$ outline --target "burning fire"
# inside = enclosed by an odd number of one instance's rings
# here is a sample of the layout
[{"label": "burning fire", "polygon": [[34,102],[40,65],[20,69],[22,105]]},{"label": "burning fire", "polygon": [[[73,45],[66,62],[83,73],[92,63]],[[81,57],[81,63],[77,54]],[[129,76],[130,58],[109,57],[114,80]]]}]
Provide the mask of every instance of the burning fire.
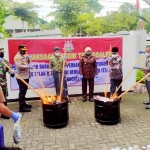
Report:
[{"label": "burning fire", "polygon": [[43,102],[43,104],[51,104],[55,102],[56,101],[56,97],[52,95],[53,96],[44,96],[42,100]]},{"label": "burning fire", "polygon": [[[111,94],[109,98],[112,100],[114,100],[118,98],[117,94]],[[104,97],[107,98],[108,97],[107,92],[108,91],[104,91]]]},{"label": "burning fire", "polygon": [[42,96],[41,95],[43,104],[51,104],[57,102],[61,102],[61,97],[59,96],[53,96],[55,95],[47,96],[43,93],[45,92],[43,92],[40,90],[39,90]]},{"label": "burning fire", "polygon": [[118,98],[117,94],[112,94],[114,95],[110,95],[110,99],[114,100]]}]

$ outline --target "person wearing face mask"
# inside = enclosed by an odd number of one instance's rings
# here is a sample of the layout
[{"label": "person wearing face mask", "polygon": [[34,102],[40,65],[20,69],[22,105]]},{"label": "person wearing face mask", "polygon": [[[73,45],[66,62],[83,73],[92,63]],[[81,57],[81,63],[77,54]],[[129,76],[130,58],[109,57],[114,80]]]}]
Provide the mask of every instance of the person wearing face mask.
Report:
[{"label": "person wearing face mask", "polygon": [[83,98],[82,101],[84,102],[86,101],[87,93],[87,80],[89,83],[89,101],[91,102],[95,101],[93,100],[94,84],[94,78],[95,76],[98,77],[97,66],[96,62],[96,58],[93,56],[92,55],[92,49],[90,47],[86,47],[85,50],[85,55],[81,57],[80,61],[79,62],[79,67],[80,77],[82,80],[82,94]]},{"label": "person wearing face mask", "polygon": [[[51,57],[49,63],[49,73],[50,77],[49,78],[50,80],[54,79],[54,83],[56,92],[56,95],[59,96],[60,92],[60,86],[62,74],[63,61],[65,60],[65,65],[67,65],[67,62],[65,57],[60,54],[60,48],[56,46],[55,48],[54,46],[54,53]],[[70,102],[68,94],[68,90],[66,76],[64,76],[63,91],[62,95],[67,98],[69,102]]]},{"label": "person wearing face mask", "polygon": [[[134,66],[134,69],[138,69],[144,72],[144,75],[147,75],[150,71],[150,46],[147,46],[145,52],[143,51],[139,51],[140,54],[145,54],[146,58],[145,67],[142,68],[137,66]],[[150,76],[149,76],[145,79],[146,81],[146,87],[148,92],[149,98],[149,100],[145,102],[142,102],[146,105],[149,105],[144,108],[146,109],[150,109]]]},{"label": "person wearing face mask", "polygon": [[[14,73],[9,71],[3,64],[2,61],[4,61],[7,65],[11,67],[11,66],[8,61],[4,58],[4,48],[1,48],[0,46],[0,85],[2,89],[4,97],[5,97],[5,100],[4,105],[7,106],[7,98],[8,94],[7,81],[6,73],[8,72],[12,78],[13,76],[14,78]],[[1,117],[5,119],[9,119],[11,117],[7,116],[6,116],[2,114]]]},{"label": "person wearing face mask", "polygon": [[[15,65],[19,76],[23,79],[28,83],[29,83],[30,73],[30,69],[33,69],[32,65],[30,64],[31,62],[31,58],[28,54],[27,56],[27,49],[25,45],[19,45],[18,50],[19,48],[19,50],[15,56],[14,59]],[[24,84],[21,80],[17,78],[17,80],[19,87],[19,111],[22,112],[30,112],[32,107],[32,106],[26,103],[25,100],[25,96],[28,88],[27,85]]]},{"label": "person wearing face mask", "polygon": [[[110,78],[110,93],[112,96],[115,92],[117,88],[118,88],[122,81],[123,76],[122,69],[122,58],[119,56],[118,51],[119,53],[118,47],[112,47],[112,54],[108,61],[108,65],[110,65],[110,76],[109,74]],[[118,91],[117,93],[118,97],[122,92],[122,86],[121,86]]]}]

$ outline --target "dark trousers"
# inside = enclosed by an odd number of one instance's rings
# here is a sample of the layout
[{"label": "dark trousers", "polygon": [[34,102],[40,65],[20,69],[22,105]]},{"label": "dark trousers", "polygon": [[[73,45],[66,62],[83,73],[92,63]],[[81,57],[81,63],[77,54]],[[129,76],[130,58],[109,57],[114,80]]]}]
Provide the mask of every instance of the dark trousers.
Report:
[{"label": "dark trousers", "polygon": [[[114,94],[117,88],[118,88],[122,81],[122,79],[110,79],[110,85],[111,83],[110,88],[110,93],[113,94]],[[121,86],[118,91],[117,93],[118,97],[122,92],[122,86]]]},{"label": "dark trousers", "polygon": [[[26,85],[19,79],[17,79],[17,80],[19,87],[19,105],[24,105],[25,103],[25,96],[28,88],[27,85]],[[23,79],[28,83],[29,83],[29,79]]]},{"label": "dark trousers", "polygon": [[89,98],[93,98],[94,86],[94,78],[83,78],[82,81],[82,92],[83,98],[86,98],[87,94],[87,80],[89,84]]},{"label": "dark trousers", "polygon": [[150,81],[147,81],[146,79],[146,86],[149,97],[149,102],[150,100]]},{"label": "dark trousers", "polygon": [[[57,96],[58,95],[60,95],[60,88],[61,82],[62,72],[59,72],[53,71],[53,75],[55,88]],[[66,97],[68,96],[68,92],[67,83],[66,76],[64,75],[63,87],[62,94],[65,98]]]}]

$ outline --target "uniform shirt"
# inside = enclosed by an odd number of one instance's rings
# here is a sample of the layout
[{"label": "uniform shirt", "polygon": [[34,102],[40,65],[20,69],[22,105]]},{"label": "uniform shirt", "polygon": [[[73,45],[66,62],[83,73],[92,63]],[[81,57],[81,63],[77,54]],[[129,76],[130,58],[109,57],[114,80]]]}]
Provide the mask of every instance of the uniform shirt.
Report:
[{"label": "uniform shirt", "polygon": [[52,55],[50,59],[49,66],[50,69],[53,69],[53,71],[61,71],[63,66],[63,57],[61,55],[56,57],[55,55]]},{"label": "uniform shirt", "polygon": [[19,76],[24,79],[29,79],[30,77],[30,69],[29,64],[30,62],[27,55],[23,55],[23,57],[19,52],[15,55],[14,60],[18,73]]},{"label": "uniform shirt", "polygon": [[5,100],[2,90],[1,86],[0,88],[0,103],[3,103]]},{"label": "uniform shirt", "polygon": [[[7,80],[6,73],[9,72],[10,74],[10,72],[6,66],[1,62],[0,63],[0,85],[2,88],[4,96],[7,97],[8,95],[7,84]],[[8,61],[3,58],[2,60],[10,67],[11,67]]]},{"label": "uniform shirt", "polygon": [[84,78],[94,78],[94,76],[98,74],[97,69],[96,58],[93,56],[88,57],[85,55],[86,56],[82,56],[79,62],[79,71],[81,75],[83,75]]},{"label": "uniform shirt", "polygon": [[[10,73],[7,67],[5,65],[4,66],[2,62],[0,62],[0,86],[6,86],[7,88],[7,82],[6,73],[9,72]],[[3,58],[2,60],[9,66],[11,67],[8,61]]]},{"label": "uniform shirt", "polygon": [[[150,57],[148,57],[146,58],[145,67],[141,69],[144,73],[144,75],[148,75],[146,74],[150,73]],[[149,76],[145,78],[145,80],[150,81],[150,76]]]},{"label": "uniform shirt", "polygon": [[122,60],[120,56],[118,55],[116,58],[110,57],[109,64],[111,68],[110,73],[110,79],[122,79],[123,78],[122,67]]}]

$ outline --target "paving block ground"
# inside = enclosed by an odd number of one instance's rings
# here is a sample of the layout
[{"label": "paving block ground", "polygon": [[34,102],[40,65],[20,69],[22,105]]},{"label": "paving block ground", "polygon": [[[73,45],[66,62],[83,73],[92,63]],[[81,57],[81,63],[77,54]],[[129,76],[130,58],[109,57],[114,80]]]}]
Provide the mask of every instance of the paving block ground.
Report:
[{"label": "paving block ground", "polygon": [[[143,101],[147,101],[148,97],[147,93],[139,94],[135,94],[131,93],[124,96],[121,101],[120,106],[121,122],[115,125],[103,125],[97,122],[94,117],[94,103],[88,101],[86,102],[82,102],[82,97],[71,97],[71,103],[69,103],[69,122],[67,126],[63,128],[57,129],[49,128],[44,126],[43,122],[42,109],[42,105],[40,100],[27,102],[33,105],[32,112],[28,113],[24,113],[21,121],[22,133],[22,140],[18,146],[24,150],[109,150],[114,147],[127,148],[134,145],[145,146],[150,144],[150,110],[146,110]],[[16,146],[13,142],[12,133],[14,124],[12,120],[5,120],[0,117],[0,123],[4,126],[5,136],[5,142],[6,146]],[[9,103],[8,107],[14,111],[18,111],[18,103]]]}]

